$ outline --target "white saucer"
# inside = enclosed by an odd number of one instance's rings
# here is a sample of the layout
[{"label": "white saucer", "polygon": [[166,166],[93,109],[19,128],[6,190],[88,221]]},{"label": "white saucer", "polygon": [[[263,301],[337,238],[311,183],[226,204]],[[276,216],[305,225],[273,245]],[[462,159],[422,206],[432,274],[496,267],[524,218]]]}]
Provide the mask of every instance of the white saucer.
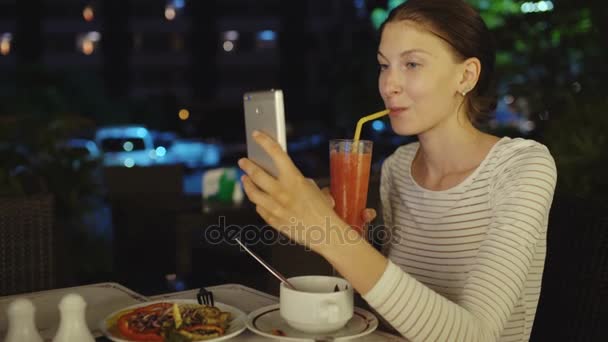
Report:
[{"label": "white saucer", "polygon": [[[351,318],[343,328],[334,332],[319,335],[302,332],[290,327],[280,315],[280,308],[279,304],[275,304],[258,309],[252,312],[248,315],[247,326],[251,331],[259,335],[275,339],[286,341],[309,341],[326,337],[331,337],[337,341],[347,340],[367,335],[373,332],[378,326],[378,320],[373,314],[365,310],[359,308],[355,308],[353,318]],[[278,336],[272,333],[273,329],[277,329],[285,333],[285,336]]]}]

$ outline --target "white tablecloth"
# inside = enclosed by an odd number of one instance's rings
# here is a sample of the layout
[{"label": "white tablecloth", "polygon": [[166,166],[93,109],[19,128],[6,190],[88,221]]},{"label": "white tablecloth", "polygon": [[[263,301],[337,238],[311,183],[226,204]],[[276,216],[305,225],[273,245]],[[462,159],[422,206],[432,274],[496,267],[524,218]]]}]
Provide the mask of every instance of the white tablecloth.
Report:
[{"label": "white tablecloth", "polygon": [[[29,299],[34,303],[36,310],[36,325],[45,341],[51,341],[55,334],[59,324],[59,315],[58,304],[62,297],[70,293],[76,293],[81,295],[87,303],[86,318],[89,329],[96,336],[102,336],[99,327],[101,321],[111,313],[125,307],[150,300],[169,299],[196,299],[197,289],[180,292],[164,294],[151,297],[145,297],[117,283],[101,283],[90,285],[45,291],[12,296],[0,297],[0,340],[5,338],[8,323],[6,312],[9,304],[17,298],[24,297]],[[278,303],[278,298],[245,286],[236,284],[227,284],[206,288],[213,292],[215,300],[241,309],[247,314],[259,308]],[[369,335],[355,340],[357,341],[368,342],[396,342],[405,340],[392,335],[377,331]],[[259,336],[247,330],[229,341],[245,341],[249,342],[268,341],[266,337]]]}]

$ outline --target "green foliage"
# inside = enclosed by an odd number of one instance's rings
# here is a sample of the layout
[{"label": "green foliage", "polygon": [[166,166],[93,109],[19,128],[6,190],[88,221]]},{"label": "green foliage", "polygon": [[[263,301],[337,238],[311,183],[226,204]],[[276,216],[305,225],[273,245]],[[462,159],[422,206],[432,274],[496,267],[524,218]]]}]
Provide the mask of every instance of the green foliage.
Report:
[{"label": "green foliage", "polygon": [[90,131],[94,128],[94,122],[79,113],[86,107],[93,111],[105,109],[104,102],[98,98],[97,89],[92,80],[88,80],[90,87],[83,86],[77,78],[47,72],[38,66],[18,71],[16,79],[18,84],[16,95],[12,98],[0,98],[4,106],[0,110],[0,153],[3,157],[0,167],[0,196],[24,196],[39,193],[53,193],[59,214],[66,216],[83,212],[87,209],[82,198],[98,191],[94,172],[99,165],[99,160],[92,160],[76,151],[63,147],[66,139]]},{"label": "green foliage", "polygon": [[392,10],[407,1],[405,0],[388,0],[387,9],[390,12]]},{"label": "green foliage", "polygon": [[391,10],[397,7],[407,0],[389,0],[387,4],[387,9],[381,8],[374,8],[371,13],[370,19],[375,29],[379,29],[382,24],[387,18]]},{"label": "green foliage", "polygon": [[0,168],[0,196],[20,196],[33,195],[37,193],[52,193],[56,200],[58,210],[65,215],[86,211],[85,202],[81,198],[98,192],[98,182],[95,178],[94,172],[99,167],[99,160],[92,160],[77,151],[64,148],[62,143],[76,127],[91,125],[88,121],[70,116],[42,120],[29,116],[23,116],[16,120],[3,122],[0,128],[0,135],[1,139],[0,152],[3,156],[3,162]]},{"label": "green foliage", "polygon": [[373,25],[375,29],[379,29],[383,22],[387,19],[388,15],[388,11],[384,9],[380,8],[374,8],[371,13],[371,20]]},{"label": "green foliage", "polygon": [[608,158],[605,153],[608,149],[608,117],[606,113],[608,109],[608,98],[596,96],[575,96],[564,94],[561,108],[555,117],[549,117],[548,124],[544,134],[548,146],[555,158],[558,170],[558,183],[564,191],[588,198],[599,198],[604,201],[608,201],[608,180],[606,176],[608,168]]},{"label": "green foliage", "polygon": [[504,26],[493,28],[499,47],[497,55],[497,71],[502,93],[525,98],[530,105],[531,118],[542,128],[536,134],[536,138],[548,146],[557,163],[558,171],[558,183],[561,190],[587,197],[601,197],[608,200],[605,175],[608,171],[608,158],[601,154],[608,150],[606,133],[608,129],[608,95],[603,84],[606,74],[604,62],[608,57],[608,49],[600,31],[594,28],[602,26],[599,17],[593,17],[594,12],[602,11],[601,4],[595,1],[586,3],[558,2],[552,12],[542,13],[504,15]]},{"label": "green foliage", "polygon": [[485,0],[468,0],[469,3],[480,11],[480,14],[490,29],[495,29],[504,26],[506,22],[505,18],[510,16],[521,15],[520,6],[520,1],[504,0],[497,1]]}]

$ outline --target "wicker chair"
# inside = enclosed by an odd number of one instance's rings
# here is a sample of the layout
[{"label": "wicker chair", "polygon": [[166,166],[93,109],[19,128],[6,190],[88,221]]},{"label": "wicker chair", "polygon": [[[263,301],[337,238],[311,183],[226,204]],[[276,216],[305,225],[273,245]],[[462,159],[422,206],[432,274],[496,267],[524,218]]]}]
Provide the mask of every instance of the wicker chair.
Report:
[{"label": "wicker chair", "polygon": [[50,289],[54,287],[56,282],[55,247],[55,239],[53,227],[53,200],[51,196],[35,196],[29,197],[0,198],[0,296]]},{"label": "wicker chair", "polygon": [[608,204],[594,203],[581,198],[565,196],[556,193],[550,214],[547,241],[547,252],[541,294],[530,341],[605,341],[608,336]]}]

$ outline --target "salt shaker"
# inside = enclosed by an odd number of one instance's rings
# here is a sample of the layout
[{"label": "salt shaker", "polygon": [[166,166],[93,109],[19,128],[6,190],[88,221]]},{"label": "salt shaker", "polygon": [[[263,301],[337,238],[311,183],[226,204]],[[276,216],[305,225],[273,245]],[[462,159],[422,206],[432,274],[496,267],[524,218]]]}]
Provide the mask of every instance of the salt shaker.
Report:
[{"label": "salt shaker", "polygon": [[19,298],[10,303],[7,311],[8,317],[8,331],[4,342],[41,342],[43,341],[35,325],[35,308],[33,304],[29,299],[23,298]]},{"label": "salt shaker", "polygon": [[86,303],[80,295],[76,294],[68,294],[62,298],[58,306],[60,311],[60,324],[57,333],[52,342],[95,342],[95,340],[88,328],[85,317],[85,313]]}]

